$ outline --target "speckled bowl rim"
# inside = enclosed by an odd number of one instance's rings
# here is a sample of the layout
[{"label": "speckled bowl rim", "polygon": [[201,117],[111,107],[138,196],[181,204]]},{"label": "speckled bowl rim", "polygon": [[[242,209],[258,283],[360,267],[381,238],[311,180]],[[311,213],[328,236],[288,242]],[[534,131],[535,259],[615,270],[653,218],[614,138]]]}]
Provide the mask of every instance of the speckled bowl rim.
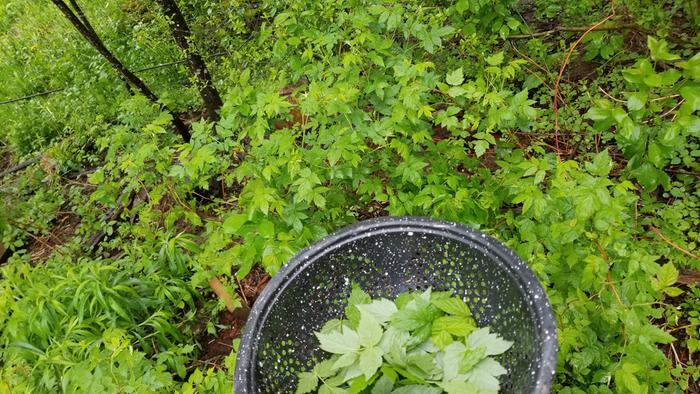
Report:
[{"label": "speckled bowl rim", "polygon": [[299,252],[277,273],[265,287],[255,303],[246,322],[238,353],[234,379],[234,392],[240,394],[256,394],[255,367],[251,361],[257,351],[258,341],[255,341],[255,334],[267,320],[271,307],[278,297],[295,278],[318,259],[355,240],[388,233],[409,232],[416,234],[424,233],[444,236],[494,254],[498,257],[496,262],[525,288],[532,290],[527,295],[532,305],[537,322],[534,326],[539,326],[538,338],[542,345],[541,364],[536,377],[536,385],[533,394],[544,394],[550,392],[557,364],[557,341],[556,320],[553,314],[551,304],[543,288],[533,272],[516,254],[501,242],[486,234],[461,224],[422,217],[382,217],[358,222],[338,230]]}]

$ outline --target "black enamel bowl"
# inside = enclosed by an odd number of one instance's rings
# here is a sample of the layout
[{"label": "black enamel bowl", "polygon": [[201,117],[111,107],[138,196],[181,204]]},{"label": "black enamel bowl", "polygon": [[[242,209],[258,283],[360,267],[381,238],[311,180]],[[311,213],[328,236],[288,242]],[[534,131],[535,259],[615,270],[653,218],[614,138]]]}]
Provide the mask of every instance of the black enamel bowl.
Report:
[{"label": "black enamel bowl", "polygon": [[300,252],[272,279],[256,302],[248,319],[240,346],[234,382],[236,394],[295,392],[298,371],[308,371],[324,355],[313,333],[329,320],[343,315],[352,282],[356,282],[373,297],[393,298],[406,290],[449,290],[462,298],[469,306],[479,326],[490,326],[492,331],[513,342],[513,347],[497,359],[509,372],[500,378],[502,393],[549,393],[556,366],[556,322],[548,299],[542,287],[529,267],[509,249],[492,237],[459,224],[414,217],[392,217],[364,221],[338,231]]}]

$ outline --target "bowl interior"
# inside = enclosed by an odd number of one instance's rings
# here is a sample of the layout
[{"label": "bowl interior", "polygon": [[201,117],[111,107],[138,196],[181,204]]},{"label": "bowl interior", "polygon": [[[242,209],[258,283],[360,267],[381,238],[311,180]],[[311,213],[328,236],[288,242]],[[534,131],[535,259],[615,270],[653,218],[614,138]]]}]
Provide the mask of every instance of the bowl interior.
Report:
[{"label": "bowl interior", "polygon": [[[538,283],[528,283],[519,272],[525,266],[514,254],[490,238],[474,232],[469,240],[462,235],[430,229],[407,229],[396,228],[346,237],[302,253],[297,257],[296,266],[282,274],[286,277],[268,301],[256,323],[259,329],[253,339],[250,354],[254,392],[267,393],[291,392],[296,385],[296,372],[309,370],[318,360],[324,357],[313,334],[329,319],[342,317],[352,282],[358,283],[370,296],[392,298],[407,290],[448,290],[461,297],[469,306],[479,326],[487,326],[515,345],[498,359],[509,373],[501,378],[502,393],[531,392],[536,385],[542,361],[543,345],[555,333],[543,332],[538,315],[538,297],[545,297]],[[539,293],[527,289],[536,286]]]}]

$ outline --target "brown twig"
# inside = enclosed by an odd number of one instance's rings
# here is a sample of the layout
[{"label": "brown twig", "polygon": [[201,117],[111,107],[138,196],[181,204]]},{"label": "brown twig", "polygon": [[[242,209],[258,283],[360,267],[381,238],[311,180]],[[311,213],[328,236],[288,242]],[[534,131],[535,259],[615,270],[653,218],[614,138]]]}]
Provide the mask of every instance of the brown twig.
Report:
[{"label": "brown twig", "polygon": [[[547,68],[541,65],[531,58],[519,51],[515,45],[511,41],[510,43],[511,47],[519,56],[523,58],[535,67],[545,73],[547,77],[551,77],[551,71]],[[539,77],[536,73],[530,70],[529,68],[525,67],[531,74],[536,76],[545,86],[551,90],[553,90],[552,86],[549,85],[544,79]],[[559,98],[564,105],[567,105],[560,94]]]},{"label": "brown twig", "polygon": [[620,24],[608,26],[600,26],[597,23],[594,28],[586,27],[570,27],[558,26],[550,30],[528,34],[514,35],[509,36],[508,39],[526,39],[547,36],[559,32],[580,32],[601,31],[624,30],[630,29],[639,31],[648,34],[652,33],[650,31],[640,26],[633,24]]},{"label": "brown twig", "polygon": [[[671,108],[667,110],[663,113],[658,116],[658,118],[663,119],[677,109],[684,103],[685,99],[681,99],[678,103]],[[644,124],[648,124],[652,122],[656,117],[655,118],[651,118],[644,121],[643,122]],[[672,122],[675,118],[676,114],[673,115]]]},{"label": "brown twig", "polygon": [[657,228],[653,226],[649,225],[648,229],[654,233],[659,237],[665,242],[677,250],[689,256],[694,259],[700,260],[700,257],[685,249],[681,247],[672,241],[668,238]]},{"label": "brown twig", "polygon": [[60,256],[64,254],[57,248],[61,245],[50,245],[44,238],[52,239],[50,238],[57,238],[51,231],[48,237],[44,237],[38,236],[34,234],[28,229],[16,222],[12,220],[7,220],[8,224],[13,227],[19,230],[23,233],[27,235],[31,238],[36,242],[40,244],[49,251],[49,253],[57,252]]},{"label": "brown twig", "polygon": [[672,344],[671,342],[670,347],[674,355],[677,365],[678,366],[684,367],[686,365],[682,363],[676,351],[675,347],[673,343]]},{"label": "brown twig", "polygon": [[236,281],[238,285],[238,288],[241,289],[240,294],[243,300],[246,307],[248,308],[252,307],[251,306],[246,296],[245,297],[245,292],[243,291],[241,283],[237,276],[235,276]]},{"label": "brown twig", "polygon": [[549,76],[552,72],[547,68],[546,67],[541,65],[531,58],[519,51],[514,43],[510,42],[510,44],[512,48],[517,54],[525,59],[537,68],[544,72]]},{"label": "brown twig", "polygon": [[627,101],[616,98],[611,95],[600,86],[598,86],[598,90],[604,94],[607,97],[614,101],[621,103],[625,103]]},{"label": "brown twig", "polygon": [[609,267],[607,274],[607,282],[611,289],[617,301],[621,306],[625,307],[625,305],[622,301],[620,296],[615,287],[611,277],[610,264],[609,258],[607,254],[598,241],[594,238],[594,242],[606,263],[608,263]]},{"label": "brown twig", "polygon": [[670,114],[670,113],[674,111],[679,107],[685,102],[685,99],[681,99],[675,106],[666,111],[659,116],[662,118],[663,118]]},{"label": "brown twig", "polygon": [[674,95],[670,95],[656,98],[648,100],[653,102],[658,101],[674,98],[680,97],[680,94],[672,94]]},{"label": "brown twig", "polygon": [[669,333],[684,329],[695,327],[699,325],[700,325],[700,323],[691,323],[693,324],[688,324],[683,326],[675,327],[668,330],[666,331]]},{"label": "brown twig", "polygon": [[591,26],[587,29],[584,32],[574,43],[570,48],[566,55],[561,67],[555,83],[554,90],[553,106],[554,118],[555,145],[558,159],[561,160],[561,153],[559,143],[559,121],[558,112],[560,96],[560,83],[567,65],[575,49],[587,34],[599,28],[604,24],[616,16],[615,7],[615,0],[610,0],[611,12],[608,16],[599,22]]}]

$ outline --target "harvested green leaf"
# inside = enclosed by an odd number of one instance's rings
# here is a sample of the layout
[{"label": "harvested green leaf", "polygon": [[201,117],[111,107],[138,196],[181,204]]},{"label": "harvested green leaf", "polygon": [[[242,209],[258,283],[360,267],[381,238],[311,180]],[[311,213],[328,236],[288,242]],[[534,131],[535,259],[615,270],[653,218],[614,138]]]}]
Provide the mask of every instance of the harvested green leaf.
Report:
[{"label": "harvested green leaf", "polygon": [[[370,393],[424,393],[457,392],[468,388],[474,392],[496,392],[499,386],[498,377],[507,372],[491,356],[504,353],[513,344],[490,332],[489,327],[477,328],[468,307],[464,301],[445,292],[408,292],[400,294],[395,301],[384,299],[373,300],[354,283],[346,311],[348,322],[337,319],[329,320],[316,335],[319,340],[320,348],[333,355],[315,367],[312,372],[301,372],[298,377],[298,392],[305,393],[318,388],[318,393],[346,390],[353,393],[368,389]],[[352,324],[349,314],[356,320],[356,329],[350,328],[347,322]],[[323,376],[318,369],[322,364],[324,371]]]}]

